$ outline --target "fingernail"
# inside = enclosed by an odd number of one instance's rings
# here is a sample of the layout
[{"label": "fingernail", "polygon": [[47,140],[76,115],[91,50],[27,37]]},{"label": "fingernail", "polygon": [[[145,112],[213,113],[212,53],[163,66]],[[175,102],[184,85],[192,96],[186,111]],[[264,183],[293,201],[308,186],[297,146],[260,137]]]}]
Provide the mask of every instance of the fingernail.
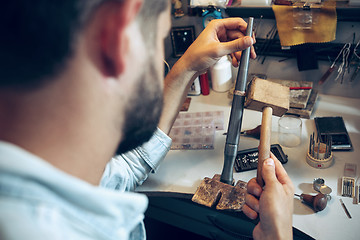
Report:
[{"label": "fingernail", "polygon": [[272,166],[275,167],[275,164],[273,159],[271,158],[269,158],[265,160],[264,163],[266,165]]}]

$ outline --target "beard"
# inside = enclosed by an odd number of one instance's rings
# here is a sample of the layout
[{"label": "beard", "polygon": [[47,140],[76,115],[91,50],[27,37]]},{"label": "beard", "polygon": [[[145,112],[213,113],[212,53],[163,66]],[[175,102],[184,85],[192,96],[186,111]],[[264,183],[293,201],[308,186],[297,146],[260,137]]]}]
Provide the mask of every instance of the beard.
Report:
[{"label": "beard", "polygon": [[141,145],[149,140],[152,136],[157,127],[161,114],[163,103],[163,96],[159,80],[157,78],[158,74],[154,66],[151,62],[138,80],[138,84],[134,93],[130,99],[128,107],[125,112],[125,120],[123,128],[123,138],[116,151],[116,154],[121,154],[131,150]]}]

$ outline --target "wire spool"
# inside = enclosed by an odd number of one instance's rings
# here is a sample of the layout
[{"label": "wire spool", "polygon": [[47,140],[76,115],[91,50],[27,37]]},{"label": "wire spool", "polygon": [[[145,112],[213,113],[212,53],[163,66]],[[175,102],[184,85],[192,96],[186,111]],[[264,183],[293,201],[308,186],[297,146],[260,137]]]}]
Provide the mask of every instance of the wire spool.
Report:
[{"label": "wire spool", "polygon": [[[306,160],[309,165],[315,168],[323,169],[326,168],[330,167],[333,163],[334,159],[333,157],[333,153],[331,151],[329,157],[326,153],[326,144],[322,143],[321,142],[318,146],[314,146],[314,150],[312,155],[309,151],[307,154]],[[318,151],[318,147],[319,145],[319,149]]]}]

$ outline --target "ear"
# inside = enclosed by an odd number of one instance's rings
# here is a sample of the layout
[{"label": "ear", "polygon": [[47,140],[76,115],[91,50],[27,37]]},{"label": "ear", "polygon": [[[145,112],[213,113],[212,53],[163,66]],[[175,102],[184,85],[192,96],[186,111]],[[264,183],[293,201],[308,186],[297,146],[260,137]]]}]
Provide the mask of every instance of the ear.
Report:
[{"label": "ear", "polygon": [[101,24],[99,27],[99,37],[98,41],[100,41],[100,61],[102,61],[103,73],[105,76],[116,77],[124,71],[127,53],[129,50],[129,37],[125,32],[126,28],[134,21],[142,5],[142,0],[125,0],[120,2],[110,1],[102,6],[97,16],[100,20]]}]

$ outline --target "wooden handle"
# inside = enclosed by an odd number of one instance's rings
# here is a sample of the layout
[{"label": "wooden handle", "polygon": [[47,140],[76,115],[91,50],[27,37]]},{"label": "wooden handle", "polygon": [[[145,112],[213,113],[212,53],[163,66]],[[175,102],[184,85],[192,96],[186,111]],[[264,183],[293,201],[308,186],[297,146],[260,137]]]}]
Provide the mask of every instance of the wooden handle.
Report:
[{"label": "wooden handle", "polygon": [[325,73],[321,78],[319,81],[319,85],[322,85],[327,79],[334,70],[335,68],[335,66],[331,66]]},{"label": "wooden handle", "polygon": [[262,116],[262,120],[260,136],[260,141],[258,149],[259,151],[258,159],[257,176],[257,181],[260,186],[264,186],[264,182],[262,176],[262,168],[264,160],[270,157],[270,143],[272,122],[272,115],[273,109],[270,107],[265,107],[263,110]]}]

